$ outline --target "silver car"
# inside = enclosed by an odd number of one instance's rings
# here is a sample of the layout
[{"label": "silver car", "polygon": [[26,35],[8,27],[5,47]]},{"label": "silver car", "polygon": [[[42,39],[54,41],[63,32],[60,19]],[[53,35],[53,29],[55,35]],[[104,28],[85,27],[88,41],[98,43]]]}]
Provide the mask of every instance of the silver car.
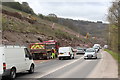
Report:
[{"label": "silver car", "polygon": [[97,59],[97,53],[95,49],[93,48],[89,48],[87,49],[86,50],[86,51],[84,55],[84,59],[90,58],[94,58]]},{"label": "silver car", "polygon": [[85,54],[85,50],[82,48],[77,48],[77,50],[76,54]]}]

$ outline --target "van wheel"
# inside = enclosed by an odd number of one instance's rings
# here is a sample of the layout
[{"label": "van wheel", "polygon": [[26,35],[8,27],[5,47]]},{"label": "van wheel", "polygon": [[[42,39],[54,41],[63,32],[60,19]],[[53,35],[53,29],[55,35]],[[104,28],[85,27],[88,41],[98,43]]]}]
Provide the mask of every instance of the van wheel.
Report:
[{"label": "van wheel", "polygon": [[74,58],[74,54],[72,58],[73,60]]},{"label": "van wheel", "polygon": [[74,56],[71,58],[74,59]]},{"label": "van wheel", "polygon": [[87,60],[87,58],[83,58],[86,60]]},{"label": "van wheel", "polygon": [[13,80],[14,78],[15,80],[16,74],[16,70],[13,68],[12,68],[10,73],[10,77],[9,78]]},{"label": "van wheel", "polygon": [[34,65],[32,64],[29,71],[30,75],[32,73],[34,73]]}]

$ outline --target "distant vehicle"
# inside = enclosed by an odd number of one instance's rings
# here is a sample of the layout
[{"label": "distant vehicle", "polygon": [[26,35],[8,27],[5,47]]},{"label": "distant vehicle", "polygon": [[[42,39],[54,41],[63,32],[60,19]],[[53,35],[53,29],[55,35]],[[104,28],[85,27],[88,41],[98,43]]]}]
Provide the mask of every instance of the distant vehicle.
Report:
[{"label": "distant vehicle", "polygon": [[104,45],[104,49],[107,49],[108,47],[108,45]]},{"label": "distant vehicle", "polygon": [[76,54],[84,54],[85,52],[84,48],[77,48],[77,50]]},{"label": "distant vehicle", "polygon": [[24,47],[16,46],[1,46],[0,49],[0,76],[1,74],[3,78],[6,78],[10,80],[16,78],[16,73],[22,72],[24,71],[28,71],[29,73],[33,73],[34,71],[35,64],[34,63],[32,57],[27,48],[23,46]]},{"label": "distant vehicle", "polygon": [[77,49],[74,48],[73,51],[76,52],[77,52]]},{"label": "distant vehicle", "polygon": [[93,48],[94,47],[99,47],[99,49],[101,49],[103,48],[99,45],[101,44],[94,44]]},{"label": "distant vehicle", "polygon": [[103,48],[99,45],[101,44],[94,44],[93,48],[98,52],[101,51],[99,50]]},{"label": "distant vehicle", "polygon": [[86,51],[84,55],[84,59],[90,58],[94,58],[97,59],[97,53],[94,48],[90,48],[86,49]]},{"label": "distant vehicle", "polygon": [[74,55],[75,57],[74,52],[72,48],[73,47],[60,47],[59,50],[59,55],[58,56],[59,60],[63,59],[64,58],[70,59],[74,59]]},{"label": "distant vehicle", "polygon": [[87,48],[86,47],[82,48],[84,49],[85,52]]},{"label": "distant vehicle", "polygon": [[97,51],[95,52],[99,52],[100,48],[97,46],[93,46],[93,48]]}]

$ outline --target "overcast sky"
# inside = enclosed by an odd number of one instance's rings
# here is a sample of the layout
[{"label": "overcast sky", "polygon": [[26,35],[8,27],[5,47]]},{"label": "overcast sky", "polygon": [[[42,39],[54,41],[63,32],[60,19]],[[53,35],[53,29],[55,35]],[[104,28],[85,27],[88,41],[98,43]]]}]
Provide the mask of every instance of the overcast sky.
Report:
[{"label": "overcast sky", "polygon": [[15,1],[24,2],[28,2],[30,6],[34,11],[34,12],[38,14],[39,13],[46,15],[51,14],[49,13],[53,13],[55,14],[59,17],[69,18],[79,20],[77,19],[82,20],[97,21],[102,21],[107,22],[106,18],[107,16],[109,6],[110,7],[112,0],[17,0]]}]

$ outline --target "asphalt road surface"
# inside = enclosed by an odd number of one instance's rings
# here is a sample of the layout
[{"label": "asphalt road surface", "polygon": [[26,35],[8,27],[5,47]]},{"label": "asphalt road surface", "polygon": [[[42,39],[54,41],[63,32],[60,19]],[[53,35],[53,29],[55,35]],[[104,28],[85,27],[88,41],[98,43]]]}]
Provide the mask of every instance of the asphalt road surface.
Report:
[{"label": "asphalt road surface", "polygon": [[117,64],[113,58],[106,52],[101,50],[98,54],[98,59],[90,59],[84,60],[83,55],[76,55],[75,59],[67,60],[57,60],[59,59],[51,60],[46,62],[40,63],[36,63],[35,72],[36,73],[30,74],[29,74],[26,72],[17,74],[17,79],[22,78],[26,79],[27,78],[35,79],[40,78],[118,78],[117,73],[118,75],[117,68],[118,70],[117,65]]}]

